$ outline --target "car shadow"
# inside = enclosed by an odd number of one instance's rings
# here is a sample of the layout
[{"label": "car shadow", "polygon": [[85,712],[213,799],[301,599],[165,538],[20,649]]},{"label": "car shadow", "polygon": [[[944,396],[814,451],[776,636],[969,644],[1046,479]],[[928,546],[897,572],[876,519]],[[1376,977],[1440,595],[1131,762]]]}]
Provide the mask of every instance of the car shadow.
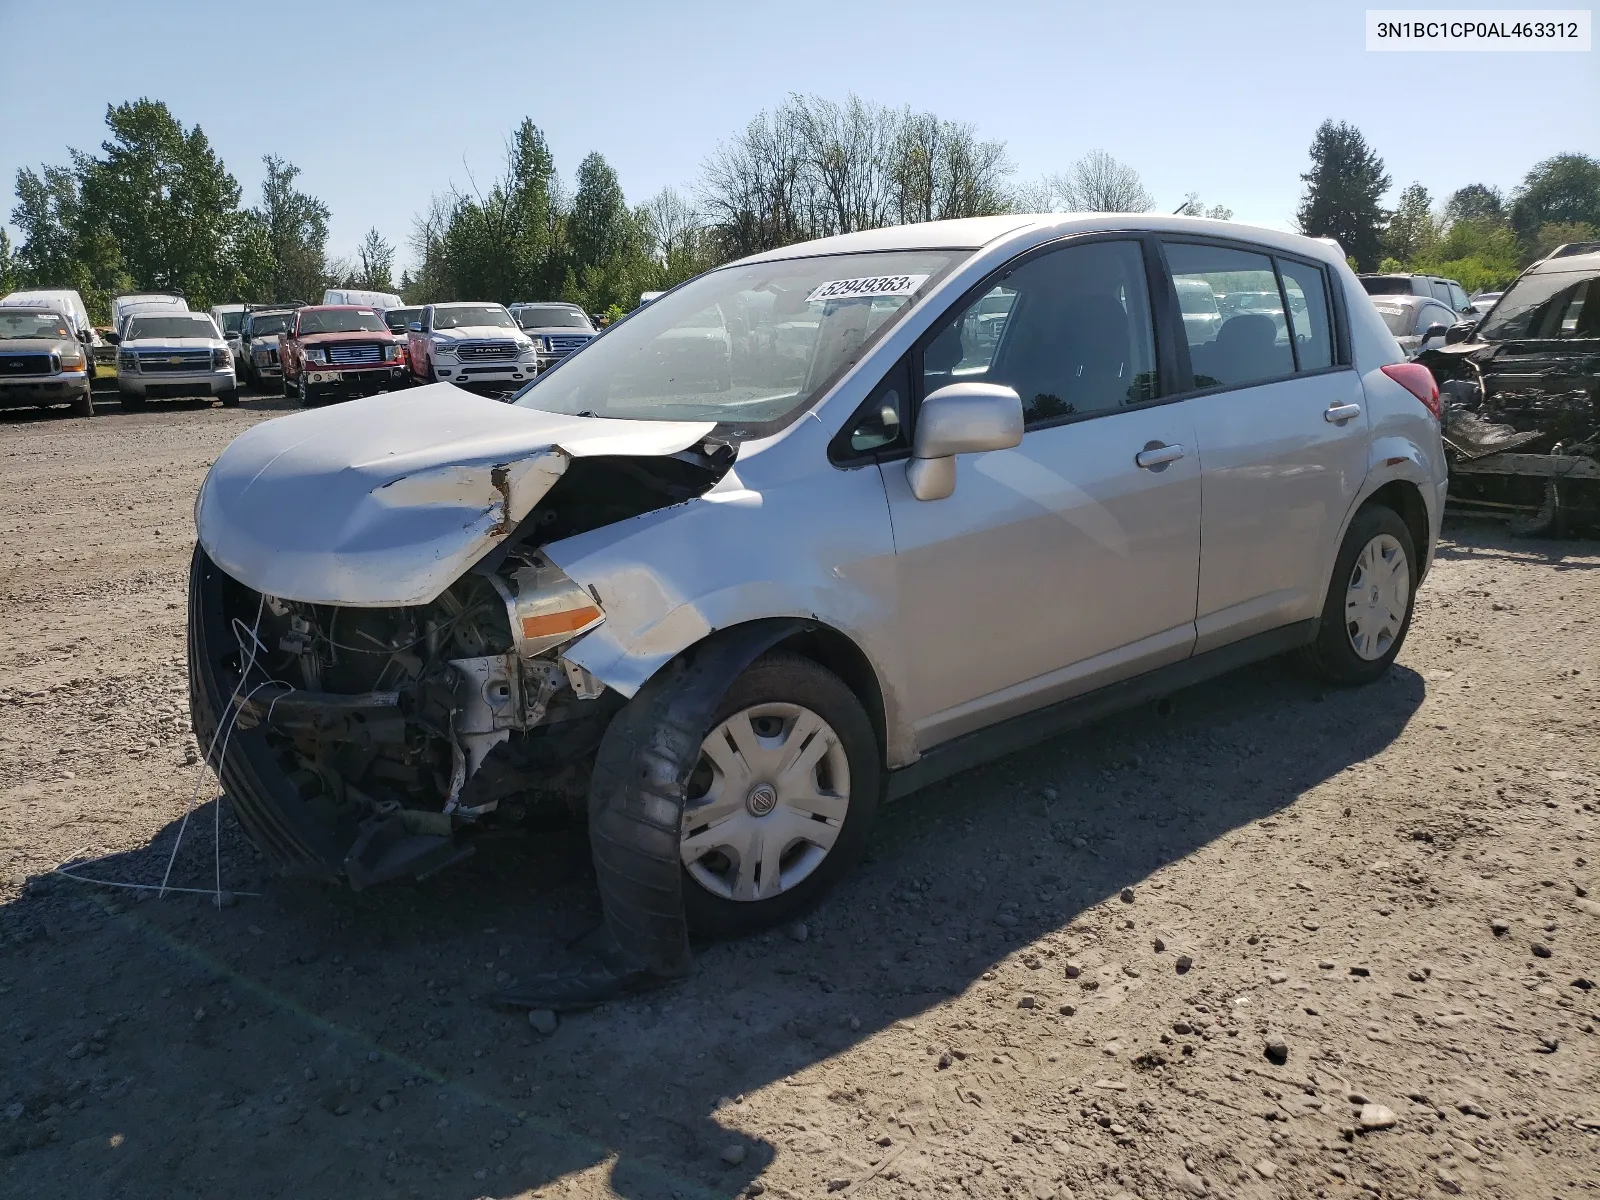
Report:
[{"label": "car shadow", "polygon": [[[1094,908],[1236,828],[1280,812],[1306,791],[1389,746],[1420,708],[1425,682],[1403,666],[1369,688],[1324,690],[1280,660],[1247,669],[940,783],[883,811],[867,859],[801,927],[698,949],[691,979],[536,1030],[525,1015],[490,1008],[483,997],[552,961],[599,918],[583,831],[568,827],[486,846],[466,863],[423,883],[356,894],[337,886],[271,877],[223,808],[202,804],[181,830],[174,821],[142,847],[80,868],[95,879],[155,883],[164,875],[188,888],[231,888],[220,908],[211,894],[134,892],[39,876],[0,912],[8,1020],[0,1062],[0,1161],[12,1195],[222,1194],[512,1196],[582,1174],[638,1200],[745,1193],[780,1148],[739,1132],[739,1107],[780,1082],[808,1105],[862,1101],[829,1085],[832,1058],[972,987],[1024,946],[1105,915]],[[826,1150],[802,1124],[784,1135],[789,1149]],[[1039,1019],[1058,1021],[1053,998]]]},{"label": "car shadow", "polygon": [[1436,560],[1451,562],[1536,561],[1548,564],[1558,571],[1587,571],[1600,569],[1600,542],[1595,539],[1523,537],[1512,534],[1503,520],[1447,515],[1444,533],[1448,541],[1442,541],[1436,551]]}]

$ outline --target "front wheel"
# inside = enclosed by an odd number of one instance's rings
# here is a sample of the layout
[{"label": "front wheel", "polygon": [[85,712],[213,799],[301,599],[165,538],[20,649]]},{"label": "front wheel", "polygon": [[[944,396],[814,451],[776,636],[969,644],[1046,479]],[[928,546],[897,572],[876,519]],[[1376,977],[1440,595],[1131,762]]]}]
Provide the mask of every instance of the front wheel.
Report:
[{"label": "front wheel", "polygon": [[859,701],[838,677],[809,659],[776,652],[757,661],[736,680],[717,709],[686,789],[680,840],[685,910],[691,932],[706,937],[736,936],[795,919],[809,909],[864,852],[881,790],[882,768],[872,725]]},{"label": "front wheel", "polygon": [[72,410],[75,416],[84,417],[94,417],[94,411],[92,389],[87,389],[73,401]]},{"label": "front wheel", "polygon": [[1326,598],[1317,639],[1305,652],[1308,663],[1316,673],[1334,684],[1362,684],[1376,679],[1386,672],[1404,644],[1412,618],[1420,568],[1411,534],[1403,519],[1390,508],[1370,504],[1358,511],[1340,548]]},{"label": "front wheel", "polygon": [[240,406],[240,394],[239,389],[235,388],[223,392],[219,394],[219,398],[223,407],[230,408],[235,408]]}]

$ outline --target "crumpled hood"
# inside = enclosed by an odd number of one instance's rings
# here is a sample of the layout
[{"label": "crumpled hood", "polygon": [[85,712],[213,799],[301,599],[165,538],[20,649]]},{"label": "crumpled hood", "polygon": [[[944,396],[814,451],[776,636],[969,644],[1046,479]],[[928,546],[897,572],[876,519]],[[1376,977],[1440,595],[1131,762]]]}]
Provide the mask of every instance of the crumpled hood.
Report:
[{"label": "crumpled hood", "polygon": [[663,456],[689,448],[712,431],[713,423],[649,422],[573,417],[505,404],[442,383],[396,393],[382,394],[263,422],[237,437],[214,462],[197,498],[195,516],[199,542],[221,570],[264,594],[305,602],[374,607],[424,604],[432,600],[512,530],[564,472],[571,458],[595,455]]}]

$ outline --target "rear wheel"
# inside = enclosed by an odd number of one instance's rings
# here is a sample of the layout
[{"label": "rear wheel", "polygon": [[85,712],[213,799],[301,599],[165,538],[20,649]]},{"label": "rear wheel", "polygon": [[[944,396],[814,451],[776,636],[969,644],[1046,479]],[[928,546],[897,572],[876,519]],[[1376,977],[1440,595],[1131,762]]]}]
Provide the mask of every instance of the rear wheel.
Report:
[{"label": "rear wheel", "polygon": [[687,786],[680,838],[684,902],[690,929],[699,936],[736,936],[793,919],[807,911],[864,852],[880,794],[882,774],[876,738],[862,705],[840,679],[814,661],[777,652],[758,660],[734,682],[715,714]]},{"label": "rear wheel", "polygon": [[1367,683],[1384,674],[1397,656],[1410,629],[1419,569],[1415,548],[1406,522],[1390,508],[1373,504],[1358,511],[1341,546],[1325,602],[1317,638],[1305,653],[1312,670],[1331,682],[1343,684]]}]

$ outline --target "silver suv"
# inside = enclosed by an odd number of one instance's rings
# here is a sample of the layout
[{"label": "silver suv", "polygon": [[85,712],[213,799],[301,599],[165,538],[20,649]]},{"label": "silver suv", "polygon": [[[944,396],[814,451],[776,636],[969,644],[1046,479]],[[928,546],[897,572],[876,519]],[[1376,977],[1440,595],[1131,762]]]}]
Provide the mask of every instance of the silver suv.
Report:
[{"label": "silver suv", "polygon": [[[1352,685],[1380,677],[1400,651],[1437,537],[1446,481],[1436,387],[1404,354],[1337,253],[1308,238],[1190,218],[1103,216],[988,217],[864,232],[773,251],[711,271],[638,310],[505,404],[438,385],[257,424],[220,455],[199,494],[190,612],[194,720],[248,831],[272,858],[364,885],[438,869],[471,850],[473,837],[563,806],[587,817],[607,918],[607,943],[566,997],[684,970],[688,930],[725,935],[796,917],[859,856],[880,803],[1086,720],[1268,656],[1298,650],[1325,679]],[[1244,309],[1218,322],[1187,322],[1180,296],[1202,286],[1286,297],[1287,316]]]}]

